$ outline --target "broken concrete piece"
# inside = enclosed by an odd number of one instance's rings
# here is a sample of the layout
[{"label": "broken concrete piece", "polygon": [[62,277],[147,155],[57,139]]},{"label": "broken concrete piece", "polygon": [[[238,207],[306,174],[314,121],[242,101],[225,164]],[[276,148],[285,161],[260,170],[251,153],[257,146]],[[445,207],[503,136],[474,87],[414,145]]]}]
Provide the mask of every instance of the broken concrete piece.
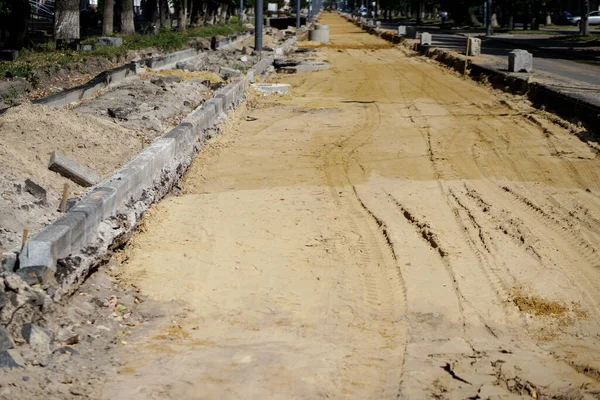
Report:
[{"label": "broken concrete piece", "polygon": [[471,37],[467,40],[471,43],[468,44],[469,52],[468,56],[472,56],[476,57],[481,55],[481,39]]},{"label": "broken concrete piece", "polygon": [[4,328],[0,327],[0,351],[2,351],[14,348],[14,343],[11,336],[10,335]]},{"label": "broken concrete piece", "polygon": [[420,44],[423,45],[431,45],[432,43],[432,37],[430,33],[424,32],[420,34]]},{"label": "broken concrete piece", "polygon": [[101,178],[88,168],[68,158],[60,153],[56,152],[51,156],[48,168],[52,171],[56,172],[78,184],[85,187],[89,187],[98,183]]},{"label": "broken concrete piece", "polygon": [[10,349],[8,350],[0,351],[0,368],[15,368],[24,367],[25,362],[19,352],[15,349]]},{"label": "broken concrete piece", "polygon": [[523,71],[527,72],[531,72],[533,68],[533,58],[532,54],[525,50],[516,49],[510,52],[508,61],[509,65],[509,72],[519,72]]},{"label": "broken concrete piece", "polygon": [[103,46],[115,46],[117,47],[122,45],[123,41],[123,39],[119,37],[99,37],[98,40],[98,45]]},{"label": "broken concrete piece", "polygon": [[228,79],[234,77],[240,76],[241,75],[241,71],[231,68],[225,67],[221,67],[219,71],[219,75],[224,79]]},{"label": "broken concrete piece", "polygon": [[25,179],[25,190],[33,196],[39,201],[45,204],[47,200],[47,191],[42,187],[29,179]]},{"label": "broken concrete piece", "polygon": [[398,27],[398,32],[397,30],[398,35],[406,35],[406,26],[401,26],[403,25],[399,26]]}]

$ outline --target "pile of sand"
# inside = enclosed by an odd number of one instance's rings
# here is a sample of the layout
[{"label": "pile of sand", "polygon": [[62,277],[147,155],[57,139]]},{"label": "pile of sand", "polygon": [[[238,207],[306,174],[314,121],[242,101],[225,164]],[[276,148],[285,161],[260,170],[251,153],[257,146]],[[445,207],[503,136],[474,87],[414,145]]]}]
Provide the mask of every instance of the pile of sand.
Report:
[{"label": "pile of sand", "polygon": [[[28,229],[31,234],[56,218],[57,210],[64,184],[69,183],[71,196],[75,196],[83,192],[83,188],[74,183],[47,169],[49,158],[54,151],[58,151],[93,170],[100,176],[105,177],[141,150],[142,141],[135,132],[122,127],[115,122],[89,115],[79,115],[68,109],[53,108],[40,105],[24,104],[10,109],[0,117],[0,249],[10,249],[19,243],[23,229]],[[28,178],[48,191],[46,201],[36,198],[25,190],[25,182]]]}]

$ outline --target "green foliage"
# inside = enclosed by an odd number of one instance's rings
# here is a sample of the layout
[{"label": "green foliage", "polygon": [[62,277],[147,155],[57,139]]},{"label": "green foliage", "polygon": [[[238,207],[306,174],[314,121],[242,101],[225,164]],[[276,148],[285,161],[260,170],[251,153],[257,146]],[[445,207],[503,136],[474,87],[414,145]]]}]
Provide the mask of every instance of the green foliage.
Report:
[{"label": "green foliage", "polygon": [[[52,41],[38,45],[31,49],[21,50],[18,60],[0,62],[0,77],[10,76],[17,77],[24,77],[34,85],[38,84],[40,72],[50,74],[62,67],[70,65],[78,66],[88,58],[107,58],[116,62],[130,50],[138,50],[150,48],[155,48],[161,51],[167,52],[179,50],[187,47],[190,40],[199,37],[211,37],[217,35],[229,35],[244,31],[242,23],[231,23],[229,24],[189,28],[183,33],[172,31],[168,29],[162,29],[155,35],[142,35],[138,34],[123,36],[123,46],[118,47],[110,46],[97,46],[92,52],[76,51],[62,51],[56,50],[56,42]],[[95,44],[98,38],[90,38],[82,41],[82,44]]]}]

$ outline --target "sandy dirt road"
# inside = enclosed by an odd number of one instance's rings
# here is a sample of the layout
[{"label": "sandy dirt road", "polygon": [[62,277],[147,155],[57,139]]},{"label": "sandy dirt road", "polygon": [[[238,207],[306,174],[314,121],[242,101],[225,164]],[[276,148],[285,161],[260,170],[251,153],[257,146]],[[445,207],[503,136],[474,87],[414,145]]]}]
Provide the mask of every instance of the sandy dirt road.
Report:
[{"label": "sandy dirt road", "polygon": [[332,14],[321,20],[330,25],[331,45],[319,48],[320,56],[332,63],[332,70],[276,78],[294,86],[290,96],[259,98],[253,108],[240,108],[218,136],[203,150],[183,181],[184,192],[161,202],[149,212],[143,227],[125,250],[121,281],[135,284],[145,295],[177,309],[176,315],[140,330],[122,347],[120,372],[102,392],[108,399],[333,398],[374,399],[397,398],[597,398],[600,394],[600,290],[600,163],[596,149],[522,100],[498,94],[391,46]]}]

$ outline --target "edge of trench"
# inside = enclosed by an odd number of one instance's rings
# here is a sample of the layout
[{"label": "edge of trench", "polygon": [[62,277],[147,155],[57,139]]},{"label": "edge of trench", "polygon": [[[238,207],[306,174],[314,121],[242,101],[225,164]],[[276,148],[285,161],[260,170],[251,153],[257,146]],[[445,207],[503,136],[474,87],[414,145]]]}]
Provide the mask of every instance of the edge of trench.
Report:
[{"label": "edge of trench", "polygon": [[[11,276],[18,277],[15,289],[26,297],[18,308],[26,308],[33,315],[43,313],[49,303],[57,302],[73,293],[98,265],[109,258],[115,250],[126,243],[135,229],[140,218],[149,207],[160,200],[174,188],[206,141],[217,133],[217,127],[226,116],[227,112],[236,108],[245,100],[249,83],[255,74],[262,75],[268,72],[276,56],[268,56],[255,64],[246,75],[215,92],[213,96],[185,117],[180,124],[150,144],[109,177],[90,189],[75,206],[55,221],[27,240],[20,250],[14,250],[2,254],[2,268],[5,281]],[[282,47],[285,53],[289,52],[303,32],[300,32],[283,43]],[[6,326],[11,325],[12,317],[7,320],[0,314],[0,322]]]}]

